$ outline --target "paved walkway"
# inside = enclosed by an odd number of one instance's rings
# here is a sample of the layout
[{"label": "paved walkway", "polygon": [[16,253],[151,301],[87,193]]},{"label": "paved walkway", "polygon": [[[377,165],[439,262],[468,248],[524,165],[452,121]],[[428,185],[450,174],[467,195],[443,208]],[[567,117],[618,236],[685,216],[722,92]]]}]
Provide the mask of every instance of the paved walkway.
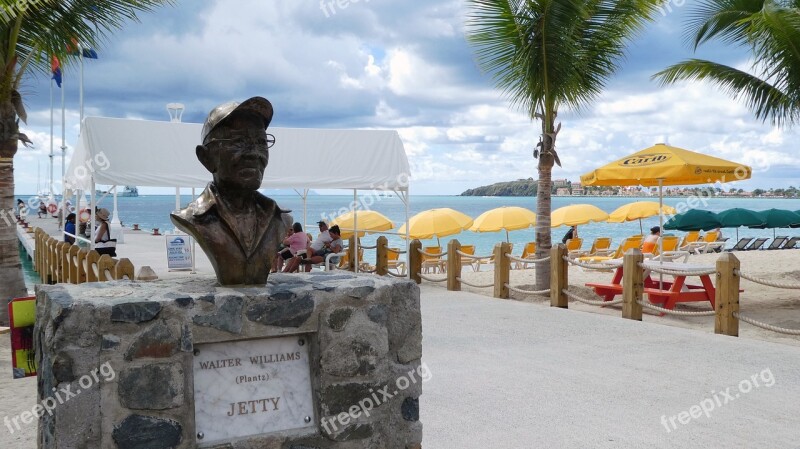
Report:
[{"label": "paved walkway", "polygon": [[[799,449],[797,422],[800,412],[800,349],[770,342],[714,335],[696,331],[581,312],[488,298],[465,292],[452,292],[423,286],[423,359],[433,376],[423,387],[420,408],[424,431],[423,448],[510,448],[741,448],[759,447]],[[701,407],[710,409],[707,418]]]}]

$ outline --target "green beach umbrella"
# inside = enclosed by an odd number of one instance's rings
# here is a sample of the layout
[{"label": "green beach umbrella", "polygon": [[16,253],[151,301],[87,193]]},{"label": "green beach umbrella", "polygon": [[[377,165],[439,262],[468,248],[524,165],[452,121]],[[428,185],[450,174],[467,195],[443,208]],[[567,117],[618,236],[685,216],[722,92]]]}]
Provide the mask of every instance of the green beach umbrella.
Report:
[{"label": "green beach umbrella", "polygon": [[664,229],[669,230],[692,231],[701,230],[705,231],[723,227],[716,213],[698,209],[692,209],[684,213],[675,215],[664,224]]},{"label": "green beach umbrella", "polygon": [[773,239],[775,236],[775,228],[787,228],[793,225],[797,226],[800,225],[800,214],[787,210],[772,208],[758,213],[764,218],[764,224],[753,226],[749,226],[750,228],[759,229],[764,229],[773,228]]},{"label": "green beach umbrella", "polygon": [[756,226],[763,225],[766,221],[764,217],[758,212],[742,208],[733,208],[720,212],[717,214],[723,228],[736,228],[737,242],[739,238],[738,228],[742,226]]}]

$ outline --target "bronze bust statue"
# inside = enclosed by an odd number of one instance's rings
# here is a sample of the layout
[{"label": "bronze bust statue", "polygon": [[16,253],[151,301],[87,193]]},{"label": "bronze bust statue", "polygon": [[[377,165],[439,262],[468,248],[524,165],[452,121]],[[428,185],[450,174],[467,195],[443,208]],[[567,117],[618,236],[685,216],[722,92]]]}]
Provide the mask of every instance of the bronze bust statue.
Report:
[{"label": "bronze bust statue", "polygon": [[269,148],[274,141],[266,132],[273,115],[272,105],[266,98],[254,97],[241,103],[229,102],[216,107],[209,114],[202,129],[201,138],[202,144],[195,147],[198,160],[213,174],[213,182],[209,183],[204,192],[184,209],[169,216],[175,225],[195,238],[210,260],[221,285],[246,285],[265,284],[280,242],[286,234],[286,222],[291,220],[274,201],[258,192],[269,157]]}]

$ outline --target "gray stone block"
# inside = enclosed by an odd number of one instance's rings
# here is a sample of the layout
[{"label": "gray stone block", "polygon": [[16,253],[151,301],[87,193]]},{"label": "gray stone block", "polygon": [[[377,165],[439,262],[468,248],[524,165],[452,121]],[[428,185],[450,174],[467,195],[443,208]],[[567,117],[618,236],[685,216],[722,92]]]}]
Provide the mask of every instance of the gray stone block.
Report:
[{"label": "gray stone block", "polygon": [[[398,391],[396,380],[419,367],[421,352],[421,324],[417,286],[408,281],[342,272],[271,276],[267,286],[230,288],[218,286],[214,277],[203,276],[146,282],[115,282],[37,287],[37,322],[34,334],[39,368],[39,396],[43,400],[53,388],[77,384],[106,363],[116,374],[105,379],[39,419],[39,449],[101,448],[106,449],[196,449],[195,404],[193,353],[198,344],[231,342],[293,336],[307,341],[313,408],[321,414],[311,418],[319,425],[239,438],[202,445],[211,449],[417,449],[422,437],[419,410],[420,381]],[[336,429],[330,432],[321,428],[324,419],[336,419]],[[369,413],[356,413],[364,406]]]},{"label": "gray stone block", "polygon": [[164,363],[127,368],[120,373],[118,384],[118,393],[121,404],[128,409],[137,410],[164,410],[181,406],[184,402],[184,374],[183,367],[178,363]]}]

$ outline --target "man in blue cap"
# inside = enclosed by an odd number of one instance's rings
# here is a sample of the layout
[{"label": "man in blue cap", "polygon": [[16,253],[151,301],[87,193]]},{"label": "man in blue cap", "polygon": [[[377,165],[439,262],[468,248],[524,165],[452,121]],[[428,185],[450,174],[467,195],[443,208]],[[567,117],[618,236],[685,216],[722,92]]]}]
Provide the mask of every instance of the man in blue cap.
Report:
[{"label": "man in blue cap", "polygon": [[220,105],[212,110],[204,124],[201,135],[202,144],[196,147],[196,154],[199,160],[213,176],[213,180],[199,197],[184,209],[170,216],[175,225],[195,238],[211,261],[219,281],[223,285],[246,285],[265,284],[271,267],[272,259],[291,219],[274,201],[258,193],[269,158],[269,149],[275,141],[266,131],[274,114],[271,103],[263,97],[253,97],[241,103],[231,102]]}]

